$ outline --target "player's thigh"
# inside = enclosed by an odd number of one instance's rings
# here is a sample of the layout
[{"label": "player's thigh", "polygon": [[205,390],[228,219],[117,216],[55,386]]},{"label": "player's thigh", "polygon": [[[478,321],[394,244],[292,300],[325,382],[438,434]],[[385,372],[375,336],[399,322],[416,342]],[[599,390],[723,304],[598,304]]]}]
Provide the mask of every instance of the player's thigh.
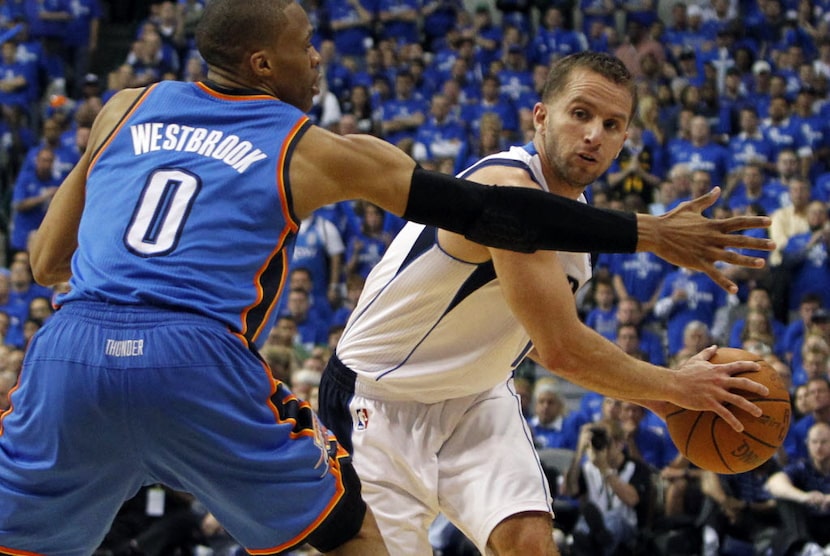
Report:
[{"label": "player's thigh", "polygon": [[519,403],[506,387],[500,385],[471,403],[442,449],[439,459],[440,466],[439,485],[441,509],[483,552],[491,533],[499,523],[511,516],[526,512],[540,512],[551,516],[550,496],[548,484],[532,441],[532,437],[521,414]]},{"label": "player's thigh", "polygon": [[428,528],[437,515],[437,470],[435,456],[440,425],[431,421],[432,415],[427,406],[415,403],[385,402],[354,396],[350,404],[351,414],[362,416],[355,423],[352,436],[353,462],[361,480],[364,499],[372,510],[391,554],[431,555],[432,551],[428,536]]},{"label": "player's thigh", "polygon": [[[98,344],[93,344],[84,325],[56,315],[29,346],[17,388],[11,395],[12,408],[5,414],[0,427],[0,552],[81,555],[91,554],[103,538],[123,501],[134,495],[143,483],[144,477],[123,411],[125,405],[124,374],[94,366],[89,362],[98,358]],[[65,343],[74,347],[66,356],[54,346]]]},{"label": "player's thigh", "polygon": [[[339,514],[344,541],[359,530],[365,510],[356,473],[352,472],[346,453],[322,425],[308,403],[299,399],[282,384],[274,381],[267,366],[235,336],[226,331],[208,327],[194,331],[190,328],[166,330],[164,338],[153,338],[156,349],[172,350],[187,341],[190,349],[199,354],[198,362],[188,367],[148,372],[145,381],[156,391],[144,390],[140,403],[153,404],[155,411],[142,416],[142,422],[134,424],[141,432],[140,440],[151,454],[148,465],[153,475],[161,482],[193,494],[211,511],[228,532],[249,550],[264,553],[278,552],[308,541],[308,535],[330,515]],[[315,541],[328,547],[329,541]]]}]

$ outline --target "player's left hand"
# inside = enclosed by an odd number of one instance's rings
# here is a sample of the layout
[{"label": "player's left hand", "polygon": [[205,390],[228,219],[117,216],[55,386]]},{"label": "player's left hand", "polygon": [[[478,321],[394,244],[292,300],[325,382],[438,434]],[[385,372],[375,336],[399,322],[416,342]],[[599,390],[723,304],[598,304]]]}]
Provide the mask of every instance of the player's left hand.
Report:
[{"label": "player's left hand", "polygon": [[771,221],[768,217],[754,216],[740,216],[723,219],[713,219],[703,216],[702,212],[713,205],[720,196],[720,188],[716,187],[708,193],[695,199],[682,203],[670,212],[658,217],[657,231],[655,238],[645,232],[640,236],[645,245],[638,245],[638,251],[642,247],[652,251],[662,258],[676,265],[704,272],[720,286],[731,293],[737,293],[737,285],[715,266],[716,262],[721,261],[734,265],[761,269],[765,264],[765,259],[743,255],[730,249],[746,249],[771,251],[776,245],[767,238],[759,238],[733,233],[741,230],[768,227]]},{"label": "player's left hand", "polygon": [[723,364],[714,364],[708,361],[717,352],[717,346],[710,346],[693,356],[678,369],[675,378],[679,383],[679,391],[684,393],[683,398],[672,403],[658,404],[649,404],[649,407],[665,420],[665,416],[678,406],[688,409],[700,411],[713,411],[726,421],[736,432],[743,432],[744,426],[728,406],[732,406],[747,412],[756,417],[760,417],[763,412],[759,406],[749,401],[745,396],[734,392],[738,390],[767,397],[769,389],[764,385],[747,378],[732,376],[738,372],[759,370],[758,364],[750,361],[739,361]]}]

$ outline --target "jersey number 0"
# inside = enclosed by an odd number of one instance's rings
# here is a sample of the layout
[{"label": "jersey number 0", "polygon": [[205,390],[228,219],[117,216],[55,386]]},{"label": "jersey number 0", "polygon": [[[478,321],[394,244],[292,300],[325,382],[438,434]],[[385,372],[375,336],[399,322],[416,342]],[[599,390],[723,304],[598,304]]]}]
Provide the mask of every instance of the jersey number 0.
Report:
[{"label": "jersey number 0", "polygon": [[175,249],[193,204],[201,188],[201,181],[198,176],[181,169],[157,169],[149,176],[133,214],[124,239],[128,249],[137,255],[145,257],[165,255]]}]

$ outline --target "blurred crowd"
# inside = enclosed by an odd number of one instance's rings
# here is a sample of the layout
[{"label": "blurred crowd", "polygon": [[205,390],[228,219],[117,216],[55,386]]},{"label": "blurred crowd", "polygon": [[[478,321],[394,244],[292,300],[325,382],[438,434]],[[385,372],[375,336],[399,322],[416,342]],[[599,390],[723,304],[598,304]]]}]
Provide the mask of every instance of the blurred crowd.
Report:
[{"label": "blurred crowd", "polygon": [[[366,133],[385,138],[426,167],[454,174],[480,159],[531,139],[533,111],[551,62],[567,54],[588,49],[614,53],[637,79],[639,102],[624,148],[606,175],[588,189],[588,203],[658,215],[717,186],[721,197],[706,213],[713,218],[747,214],[771,216],[771,228],[747,233],[768,234],[777,244],[763,269],[724,268],[741,287],[736,296],[725,293],[704,274],[676,268],[648,253],[594,256],[594,281],[576,296],[583,321],[632,356],[673,368],[709,344],[744,348],[765,358],[788,383],[793,401],[791,430],[777,457],[758,471],[736,476],[718,476],[697,468],[678,454],[662,421],[638,406],[579,390],[525,362],[516,370],[515,385],[540,453],[563,449],[573,455],[571,466],[549,467],[563,554],[598,554],[575,527],[590,502],[570,496],[568,474],[592,454],[591,432],[598,425],[606,429],[608,457],[642,462],[646,473],[630,533],[616,553],[709,554],[819,554],[830,541],[826,529],[804,525],[830,518],[830,228],[830,0],[500,0],[471,4],[456,0],[302,0],[316,31],[311,41],[321,56],[321,88],[308,117],[335,133]],[[29,339],[54,310],[51,300],[66,284],[47,289],[32,282],[26,247],[58,187],[85,149],[91,124],[104,103],[119,90],[167,79],[205,80],[206,67],[195,48],[194,33],[205,0],[152,1],[144,18],[131,26],[132,42],[120,63],[94,74],[108,8],[97,0],[0,0],[0,233],[0,409],[6,408]],[[359,201],[328,206],[302,222],[276,325],[261,352],[275,375],[314,405],[320,376],[370,272],[404,222],[373,205]],[[207,512],[183,494],[150,485],[123,508],[100,554],[191,554],[231,554],[239,550]],[[436,532],[435,554],[467,554],[474,550],[445,528]],[[590,535],[602,539],[611,514],[601,510]]]}]

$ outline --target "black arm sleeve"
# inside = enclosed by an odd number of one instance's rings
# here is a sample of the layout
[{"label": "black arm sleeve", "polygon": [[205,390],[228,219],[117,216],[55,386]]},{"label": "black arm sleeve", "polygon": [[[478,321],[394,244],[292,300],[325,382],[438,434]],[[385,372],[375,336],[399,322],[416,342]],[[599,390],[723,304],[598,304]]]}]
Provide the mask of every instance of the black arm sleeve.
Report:
[{"label": "black arm sleeve", "polygon": [[469,240],[492,247],[522,252],[532,252],[539,249],[578,252],[628,253],[636,251],[637,239],[636,214],[597,208],[540,190],[515,187],[496,187],[484,185],[416,167],[413,173],[407,207],[403,217],[409,220],[434,226],[464,235]]}]

